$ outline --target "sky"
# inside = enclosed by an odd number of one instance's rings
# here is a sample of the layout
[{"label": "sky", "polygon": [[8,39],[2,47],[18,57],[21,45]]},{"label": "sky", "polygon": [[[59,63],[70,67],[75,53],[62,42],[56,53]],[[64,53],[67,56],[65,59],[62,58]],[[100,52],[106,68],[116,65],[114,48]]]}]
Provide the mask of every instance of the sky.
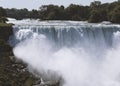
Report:
[{"label": "sky", "polygon": [[[81,5],[90,5],[90,2],[93,2],[95,0],[0,0],[0,6],[1,6],[5,8],[16,8],[21,9],[22,8],[26,8],[30,10],[33,9],[37,9],[42,5],[54,4],[57,5],[64,5],[66,7],[70,5],[71,3]],[[101,1],[103,3],[116,1],[118,0],[98,0]]]}]

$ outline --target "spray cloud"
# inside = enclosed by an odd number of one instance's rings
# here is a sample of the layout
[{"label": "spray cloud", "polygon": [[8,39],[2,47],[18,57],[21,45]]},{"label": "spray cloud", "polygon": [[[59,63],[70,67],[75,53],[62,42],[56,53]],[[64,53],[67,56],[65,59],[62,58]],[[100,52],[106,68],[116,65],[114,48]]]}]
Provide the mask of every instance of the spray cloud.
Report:
[{"label": "spray cloud", "polygon": [[[61,46],[61,47],[57,49],[55,45],[49,39],[46,35],[36,33],[31,30],[23,29],[24,30],[19,30],[16,34],[16,38],[23,39],[25,39],[21,41],[15,46],[13,51],[15,56],[20,59],[27,63],[28,65],[29,66],[41,73],[43,70],[44,72],[51,71],[57,73],[57,75],[63,78],[64,79],[64,83],[63,86],[120,86],[120,67],[119,69],[120,63],[120,43],[119,45],[120,39],[120,32],[115,32],[113,35],[113,40],[112,38],[113,43],[111,47],[107,47],[104,43],[98,46],[96,41],[89,42],[89,41],[82,43],[82,47],[78,44],[75,45],[77,46]],[[25,33],[27,35],[21,36],[21,34],[23,34]],[[104,48],[103,46],[104,44]]]}]

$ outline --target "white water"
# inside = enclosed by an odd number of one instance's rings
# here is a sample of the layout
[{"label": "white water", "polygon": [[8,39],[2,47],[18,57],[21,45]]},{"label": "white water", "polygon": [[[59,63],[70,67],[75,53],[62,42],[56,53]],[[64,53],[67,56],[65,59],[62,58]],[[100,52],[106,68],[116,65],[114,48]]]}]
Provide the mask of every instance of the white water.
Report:
[{"label": "white water", "polygon": [[[13,52],[14,50],[14,55],[18,58],[22,60],[26,63],[33,69],[37,70],[40,73],[44,71],[45,72],[52,71],[56,73],[63,78],[65,82],[64,82],[63,86],[120,86],[120,32],[118,31],[108,30],[112,28],[111,27],[119,29],[119,27],[114,27],[117,25],[102,25],[98,24],[97,27],[93,24],[91,24],[93,29],[94,29],[93,33],[90,32],[91,30],[87,33],[84,32],[87,30],[91,29],[89,28],[90,26],[86,24],[86,26],[80,30],[82,30],[80,33],[78,29],[81,28],[82,22],[77,29],[75,25],[73,28],[75,28],[74,31],[78,31],[80,35],[78,36],[76,32],[75,33],[73,32],[70,34],[69,30],[64,33],[57,29],[58,27],[55,26],[55,31],[57,31],[53,33],[56,33],[58,37],[55,38],[50,34],[53,31],[49,29],[52,27],[50,27],[46,29],[40,26],[34,25],[34,29],[39,28],[36,30],[40,30],[40,32],[38,31],[33,31],[33,26],[29,25],[22,26],[21,23],[19,26],[18,23],[15,27],[15,37],[14,41],[17,40],[18,41],[15,46]],[[41,28],[45,29],[45,33],[41,33]],[[104,30],[105,28],[105,33],[101,31],[101,26]],[[67,29],[68,28],[64,28],[62,26],[63,30]],[[73,38],[74,39],[70,39],[71,35]],[[94,39],[93,35],[94,33],[95,38],[94,40],[93,37]],[[64,39],[60,39],[63,37],[61,36],[65,37]],[[66,33],[69,34],[65,36],[64,36]],[[53,41],[57,39],[57,42]],[[54,22],[53,24],[52,28],[54,26]],[[96,28],[100,30],[97,31]],[[88,28],[85,30],[85,27]],[[59,45],[58,41],[59,42],[61,43]],[[60,35],[58,36],[58,34],[62,34]],[[68,43],[73,42],[71,44]],[[111,42],[110,44],[109,46],[109,42]],[[86,35],[90,34],[89,35],[89,36]],[[67,40],[67,42],[64,41]],[[105,34],[104,36],[102,35]],[[89,39],[87,38],[90,37]],[[76,41],[74,42],[71,41]],[[68,44],[69,46],[66,45]]]}]

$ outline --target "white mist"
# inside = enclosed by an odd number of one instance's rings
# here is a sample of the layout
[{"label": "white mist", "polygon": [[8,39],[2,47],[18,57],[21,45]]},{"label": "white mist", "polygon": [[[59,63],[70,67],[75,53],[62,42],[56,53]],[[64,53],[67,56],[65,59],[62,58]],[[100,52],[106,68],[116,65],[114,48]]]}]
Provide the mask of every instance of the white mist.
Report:
[{"label": "white mist", "polygon": [[[60,48],[56,48],[57,45],[55,45],[43,34],[38,34],[34,32],[28,30],[24,31],[19,30],[16,34],[17,35],[16,38],[22,39],[20,33],[23,32],[32,34],[32,36],[28,34],[23,36],[24,40],[20,41],[14,48],[13,50],[14,54],[17,58],[22,60],[26,63],[27,63],[30,68],[31,66],[31,69],[34,69],[40,73],[44,73],[43,72],[47,74],[48,71],[52,71],[54,75],[54,73],[58,75],[58,78],[54,78],[57,79],[61,76],[64,80],[63,86],[120,86],[120,32],[118,32],[114,33],[113,38],[113,43],[111,47],[107,47],[104,43],[98,46],[97,46],[95,41],[90,42],[88,41],[82,44],[84,46],[80,46],[78,45],[69,47],[67,46],[61,46]],[[29,37],[27,38],[25,37],[29,35]],[[49,73],[48,76],[50,76]]]}]

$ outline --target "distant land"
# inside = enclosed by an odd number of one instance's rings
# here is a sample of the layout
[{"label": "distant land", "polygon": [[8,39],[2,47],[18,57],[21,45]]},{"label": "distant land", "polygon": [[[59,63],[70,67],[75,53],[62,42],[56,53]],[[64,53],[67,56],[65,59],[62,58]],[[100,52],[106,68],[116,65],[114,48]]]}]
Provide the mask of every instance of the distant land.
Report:
[{"label": "distant land", "polygon": [[60,5],[48,4],[50,5],[44,5],[40,6],[38,10],[36,9],[31,10],[31,11],[26,8],[21,9],[13,8],[8,8],[0,7],[0,22],[2,22],[4,23],[6,20],[7,22],[6,17],[13,18],[14,18],[18,20],[29,18],[32,19],[49,20],[64,20],[81,21],[87,21],[91,23],[99,23],[104,21],[108,21],[112,23],[115,23],[120,24],[120,1],[118,0],[119,1],[115,1],[111,3],[103,3],[100,1],[95,1],[91,2],[89,6],[86,6],[74,4],[70,4],[70,5],[66,7],[62,5],[58,6]]}]

